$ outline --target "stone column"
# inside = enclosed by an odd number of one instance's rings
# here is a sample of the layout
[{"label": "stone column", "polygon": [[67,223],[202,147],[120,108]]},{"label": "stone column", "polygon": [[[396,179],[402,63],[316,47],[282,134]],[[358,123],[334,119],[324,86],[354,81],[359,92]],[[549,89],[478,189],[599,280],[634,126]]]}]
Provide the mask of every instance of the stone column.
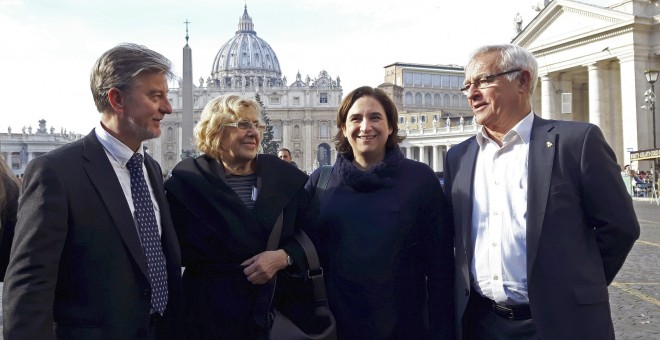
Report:
[{"label": "stone column", "polygon": [[419,146],[419,162],[424,163],[426,163],[425,156],[425,147],[423,146]]},{"label": "stone column", "polygon": [[439,153],[440,159],[439,157],[440,165],[437,171],[444,171],[444,163],[446,155],[446,153],[449,148],[449,146],[445,146],[441,145],[440,147],[439,145]]},{"label": "stone column", "polygon": [[282,122],[281,130],[282,134],[281,139],[282,143],[281,143],[280,147],[285,147],[291,149],[292,145],[291,146],[290,129],[290,121],[284,119],[280,122]]},{"label": "stone column", "polygon": [[[603,77],[603,71],[601,66],[598,63],[588,64],[588,79],[589,83],[588,87],[589,99],[589,122],[598,126],[603,130],[606,130],[604,112],[605,107],[604,96],[602,89]],[[607,139],[607,135],[605,135],[606,141]]]},{"label": "stone column", "polygon": [[304,171],[310,171],[313,167],[313,162],[315,159],[315,150],[317,146],[313,141],[312,134],[312,129],[314,124],[314,120],[312,119],[305,118],[303,122],[304,131],[303,134],[303,142],[304,152],[302,156],[304,165],[301,169]]},{"label": "stone column", "polygon": [[622,128],[622,139],[623,161],[619,160],[620,165],[630,164],[630,156],[629,151],[633,151],[650,148],[652,145],[652,118],[648,109],[642,109],[641,106],[645,105],[644,100],[644,93],[649,86],[645,79],[644,72],[647,61],[645,57],[631,53],[630,54],[618,57],[620,69],[620,80]]},{"label": "stone column", "polygon": [[412,145],[408,147],[407,147],[405,151],[406,158],[411,159],[412,159]]},{"label": "stone column", "polygon": [[541,76],[541,117],[545,119],[553,119],[554,112],[557,112],[557,108],[555,99],[556,95],[552,82],[553,80],[551,76],[547,74]]}]

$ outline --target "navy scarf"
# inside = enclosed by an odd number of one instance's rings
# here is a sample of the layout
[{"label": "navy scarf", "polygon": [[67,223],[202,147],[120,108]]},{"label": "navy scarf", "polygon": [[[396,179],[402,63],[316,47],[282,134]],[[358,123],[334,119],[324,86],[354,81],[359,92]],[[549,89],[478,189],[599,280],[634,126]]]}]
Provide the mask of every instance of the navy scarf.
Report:
[{"label": "navy scarf", "polygon": [[393,182],[392,178],[396,174],[396,170],[400,162],[404,157],[398,146],[394,148],[387,150],[384,159],[375,166],[365,171],[358,169],[353,163],[353,158],[350,154],[340,153],[337,158],[336,166],[342,182],[357,191],[364,192],[369,192],[377,190],[383,187],[388,188],[393,187]]}]

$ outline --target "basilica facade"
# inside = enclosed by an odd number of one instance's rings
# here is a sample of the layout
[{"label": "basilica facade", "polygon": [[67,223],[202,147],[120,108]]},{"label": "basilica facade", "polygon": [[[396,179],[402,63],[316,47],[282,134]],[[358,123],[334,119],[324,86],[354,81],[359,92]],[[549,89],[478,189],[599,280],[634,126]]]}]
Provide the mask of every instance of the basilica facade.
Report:
[{"label": "basilica facade", "polygon": [[267,42],[257,35],[254,24],[245,7],[243,14],[240,18],[236,34],[220,47],[213,62],[211,74],[194,82],[192,78],[191,50],[187,43],[184,49],[183,77],[179,81],[179,86],[170,89],[169,96],[174,111],[161,122],[162,133],[159,138],[145,142],[148,152],[158,161],[165,172],[169,172],[181,159],[182,153],[193,150],[192,130],[206,104],[214,97],[233,94],[254,98],[257,93],[264,105],[273,130],[274,140],[282,147],[290,149],[293,159],[303,171],[310,172],[320,165],[333,163],[336,156],[332,140],[337,131],[335,120],[338,107],[342,98],[342,89],[339,77],[333,78],[324,69],[314,77],[297,75],[291,80],[281,73],[279,60],[275,52]]}]

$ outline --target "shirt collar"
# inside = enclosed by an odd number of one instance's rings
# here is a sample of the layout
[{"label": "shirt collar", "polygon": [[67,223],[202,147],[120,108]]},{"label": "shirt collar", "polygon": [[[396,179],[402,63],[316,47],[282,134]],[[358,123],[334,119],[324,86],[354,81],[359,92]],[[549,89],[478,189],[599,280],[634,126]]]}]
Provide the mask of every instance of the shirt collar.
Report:
[{"label": "shirt collar", "polygon": [[[103,126],[100,120],[98,124],[95,128],[95,133],[100,142],[105,149],[113,158],[124,166],[133,155],[134,153],[131,149],[109,133]],[[144,156],[143,151],[143,146],[139,147],[137,152]]]},{"label": "shirt collar", "polygon": [[[527,115],[516,124],[510,131],[506,133],[503,139],[503,144],[506,144],[513,139],[516,135],[520,136],[520,137],[525,144],[529,144],[534,117],[534,113],[530,111]],[[484,129],[484,126],[479,126],[476,136],[476,139],[480,147],[483,147],[485,143],[492,140],[488,135]]]}]

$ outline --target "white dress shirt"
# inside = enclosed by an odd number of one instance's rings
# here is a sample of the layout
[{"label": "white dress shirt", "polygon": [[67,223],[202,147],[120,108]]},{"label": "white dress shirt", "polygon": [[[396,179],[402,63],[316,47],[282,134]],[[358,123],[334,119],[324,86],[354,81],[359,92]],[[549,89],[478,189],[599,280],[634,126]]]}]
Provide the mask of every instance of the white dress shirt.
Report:
[{"label": "white dress shirt", "polygon": [[476,138],[479,148],[475,167],[472,218],[472,243],[474,254],[470,268],[473,279],[472,285],[482,295],[502,304],[528,304],[527,288],[526,233],[529,143],[534,116],[531,112],[504,136],[501,147],[489,137],[481,126]]},{"label": "white dress shirt", "polygon": [[[104,148],[107,156],[116,174],[129,207],[132,215],[135,221],[135,209],[132,198],[130,180],[130,170],[125,166],[134,153],[131,149],[107,132],[100,122],[95,128],[95,133],[99,141]],[[159,231],[162,235],[161,217],[158,203],[155,198],[154,191],[147,172],[146,167],[143,162],[142,167],[152,200]],[[141,147],[136,151],[144,156],[143,148]],[[137,221],[136,226],[137,229]]]}]

